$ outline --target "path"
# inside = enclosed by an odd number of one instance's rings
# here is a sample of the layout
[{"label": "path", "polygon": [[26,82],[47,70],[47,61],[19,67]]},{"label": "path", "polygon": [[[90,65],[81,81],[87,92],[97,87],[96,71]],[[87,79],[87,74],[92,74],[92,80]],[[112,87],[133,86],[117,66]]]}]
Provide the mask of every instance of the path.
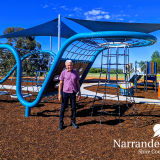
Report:
[{"label": "path", "polygon": [[[88,90],[84,88],[95,85],[98,85],[98,83],[83,83],[81,87],[81,94],[82,96],[94,98],[94,97],[96,93]],[[160,100],[155,99],[139,98],[134,97],[135,102],[138,103],[148,103],[157,104],[157,102],[160,106]],[[39,87],[33,86],[35,87],[29,86],[27,87],[23,87],[22,90],[24,91],[39,92],[41,88]],[[106,99],[118,100],[117,96],[115,95],[106,94]],[[13,90],[16,90],[16,86],[7,85],[3,85],[6,89],[10,89],[12,87]],[[126,96],[119,96],[120,101],[126,101]],[[97,93],[97,96],[100,98],[104,95],[100,93]],[[3,88],[1,84],[0,87],[1,88]]]}]

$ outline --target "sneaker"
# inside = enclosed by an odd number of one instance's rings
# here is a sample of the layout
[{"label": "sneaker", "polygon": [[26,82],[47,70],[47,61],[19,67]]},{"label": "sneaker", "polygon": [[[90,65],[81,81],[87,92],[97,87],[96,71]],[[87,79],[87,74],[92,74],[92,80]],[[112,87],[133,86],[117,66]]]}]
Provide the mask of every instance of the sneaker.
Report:
[{"label": "sneaker", "polygon": [[63,124],[59,124],[58,130],[62,130],[63,128]]},{"label": "sneaker", "polygon": [[72,121],[71,126],[72,126],[76,129],[78,129],[80,127],[77,125],[73,122]]}]

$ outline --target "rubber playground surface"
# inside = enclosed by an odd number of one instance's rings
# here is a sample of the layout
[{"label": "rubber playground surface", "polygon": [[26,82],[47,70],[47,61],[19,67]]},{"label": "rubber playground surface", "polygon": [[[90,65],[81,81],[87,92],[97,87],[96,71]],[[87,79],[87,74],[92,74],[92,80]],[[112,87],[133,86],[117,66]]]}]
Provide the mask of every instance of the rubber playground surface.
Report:
[{"label": "rubber playground surface", "polygon": [[[77,130],[70,126],[71,116],[70,104],[65,112],[64,125],[64,129],[58,132],[59,114],[61,104],[58,100],[54,100],[38,104],[40,105],[31,109],[31,116],[27,118],[24,117],[25,108],[20,103],[17,99],[12,100],[5,95],[1,96],[0,105],[0,114],[1,112],[0,121],[0,159],[74,159],[118,159],[160,159],[160,147],[155,147],[154,143],[160,141],[159,137],[153,137],[154,133],[153,128],[156,124],[160,124],[160,109],[159,105],[151,104],[136,104],[137,112],[135,115],[133,112],[133,108],[132,104],[128,104],[129,108],[126,107],[125,102],[121,102],[121,116],[119,122],[119,116],[116,114],[103,114],[101,118],[100,117],[101,113],[100,108],[101,110],[102,101],[98,100],[95,102],[96,106],[94,109],[94,113],[92,117],[90,117],[91,113],[91,108],[93,104],[93,98],[82,97],[81,101],[77,101],[77,116],[76,123],[80,126]],[[106,105],[105,110],[109,109],[110,112],[117,113],[118,109],[114,106],[118,102],[110,100],[110,104]],[[134,145],[135,143],[140,144],[142,142],[149,143],[149,147],[140,146],[138,147]],[[134,142],[133,145],[129,143],[129,145],[124,145],[128,142]],[[144,92],[143,92],[138,96],[144,96]],[[138,121],[135,126],[135,119],[137,122],[137,115],[138,117]],[[103,121],[100,126],[100,119]],[[157,94],[152,98],[156,98]],[[121,123],[121,130],[120,127],[120,121]],[[153,141],[153,147],[151,146]]]}]

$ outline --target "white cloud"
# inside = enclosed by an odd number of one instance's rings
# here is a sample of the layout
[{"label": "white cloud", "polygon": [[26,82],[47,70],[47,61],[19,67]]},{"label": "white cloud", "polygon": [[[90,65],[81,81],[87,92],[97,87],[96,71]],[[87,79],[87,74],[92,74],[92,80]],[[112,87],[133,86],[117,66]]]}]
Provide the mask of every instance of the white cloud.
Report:
[{"label": "white cloud", "polygon": [[133,7],[130,5],[128,5],[128,7]]},{"label": "white cloud", "polygon": [[69,14],[69,17],[73,16],[75,14]]},{"label": "white cloud", "polygon": [[133,20],[128,21],[131,23],[132,23],[135,21]]},{"label": "white cloud", "polygon": [[108,12],[102,11],[101,10],[101,14],[108,14]]},{"label": "white cloud", "polygon": [[130,15],[127,15],[123,14],[122,16],[130,17]]},{"label": "white cloud", "polygon": [[139,14],[134,15],[137,17],[138,15]]},{"label": "white cloud", "polygon": [[83,14],[85,15],[87,20],[91,20],[104,19],[102,18],[106,19],[109,19],[110,17],[108,13],[108,12],[100,10],[94,9],[90,10],[92,11],[88,11]]},{"label": "white cloud", "polygon": [[100,15],[95,17],[98,19],[102,19],[104,17]]},{"label": "white cloud", "polygon": [[58,9],[55,7],[51,8],[54,9]]},{"label": "white cloud", "polygon": [[117,15],[111,15],[111,19],[116,20],[120,20],[120,21],[124,20],[124,17],[130,17],[130,15],[123,14],[119,14]]},{"label": "white cloud", "polygon": [[80,11],[83,10],[79,7],[76,7],[72,10],[76,11]]},{"label": "white cloud", "polygon": [[88,11],[83,14],[86,15],[96,15],[103,14],[107,14],[109,13],[104,11],[92,9],[91,11]]},{"label": "white cloud", "polygon": [[48,8],[50,6],[48,5],[41,5],[42,8]]},{"label": "white cloud", "polygon": [[118,14],[120,15],[113,15],[113,17],[119,17],[123,15]]},{"label": "white cloud", "polygon": [[105,15],[104,17],[105,19],[109,19],[111,17],[109,15]]},{"label": "white cloud", "polygon": [[88,16],[87,14],[86,19],[87,20],[99,20],[104,18],[105,19],[109,19],[110,17],[111,16],[107,15],[102,16],[104,15],[92,16]]},{"label": "white cloud", "polygon": [[96,17],[95,16],[91,16],[91,17],[87,15],[86,16],[86,20],[96,20]]},{"label": "white cloud", "polygon": [[100,10],[94,10],[94,9],[91,11],[85,12],[84,15],[96,15],[100,14]]},{"label": "white cloud", "polygon": [[123,18],[116,18],[116,20],[120,20],[123,21]]},{"label": "white cloud", "polygon": [[59,7],[65,10],[67,10],[69,9],[65,6],[64,6]]}]

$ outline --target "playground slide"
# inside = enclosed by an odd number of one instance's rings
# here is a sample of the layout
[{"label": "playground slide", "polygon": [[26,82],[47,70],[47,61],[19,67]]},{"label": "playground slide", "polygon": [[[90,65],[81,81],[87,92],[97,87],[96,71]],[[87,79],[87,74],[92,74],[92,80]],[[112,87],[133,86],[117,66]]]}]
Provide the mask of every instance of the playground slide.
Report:
[{"label": "playground slide", "polygon": [[[130,78],[128,78],[128,81],[134,83],[134,77],[136,74],[134,71],[130,76]],[[142,76],[144,75],[137,75],[137,82]]]}]

